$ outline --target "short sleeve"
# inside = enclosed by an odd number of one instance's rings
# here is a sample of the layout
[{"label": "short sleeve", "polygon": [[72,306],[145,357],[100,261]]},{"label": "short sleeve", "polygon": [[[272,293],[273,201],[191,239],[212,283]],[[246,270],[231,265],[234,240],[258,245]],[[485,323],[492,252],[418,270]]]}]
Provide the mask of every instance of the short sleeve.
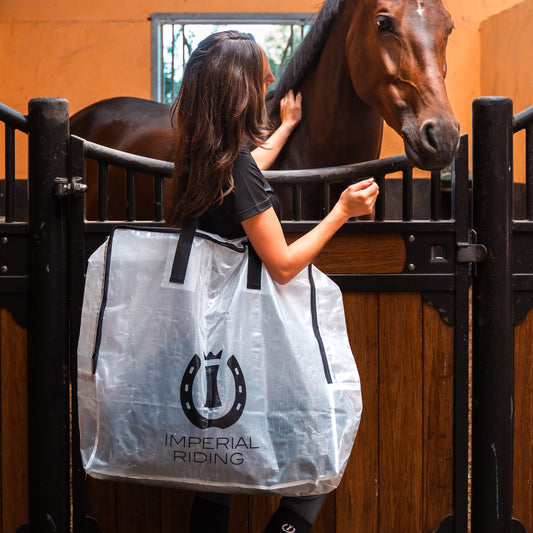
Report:
[{"label": "short sleeve", "polygon": [[222,204],[217,203],[210,207],[199,219],[199,225],[200,229],[231,239],[243,237],[245,233],[241,222],[267,210],[271,205],[279,216],[279,202],[273,190],[260,171],[247,148],[242,148],[234,164],[232,174],[234,182],[234,190],[224,197]]},{"label": "short sleeve", "polygon": [[235,221],[239,223],[260,213],[272,206],[272,202],[269,193],[272,193],[272,189],[262,174],[250,153],[248,149],[242,149],[235,162],[233,169],[233,176],[234,184],[232,213]]}]

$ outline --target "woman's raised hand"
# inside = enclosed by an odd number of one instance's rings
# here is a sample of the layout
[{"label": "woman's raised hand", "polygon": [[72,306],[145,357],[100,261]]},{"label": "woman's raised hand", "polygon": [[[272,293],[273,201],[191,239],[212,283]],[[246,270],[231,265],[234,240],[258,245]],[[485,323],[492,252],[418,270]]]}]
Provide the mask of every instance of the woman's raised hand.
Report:
[{"label": "woman's raised hand", "polygon": [[291,129],[292,130],[301,121],[302,115],[302,94],[300,93],[295,95],[292,89],[280,100],[280,114],[281,124]]},{"label": "woman's raised hand", "polygon": [[363,216],[372,213],[373,208],[379,193],[379,187],[372,177],[356,183],[346,188],[342,193],[339,199],[338,206],[347,218]]}]

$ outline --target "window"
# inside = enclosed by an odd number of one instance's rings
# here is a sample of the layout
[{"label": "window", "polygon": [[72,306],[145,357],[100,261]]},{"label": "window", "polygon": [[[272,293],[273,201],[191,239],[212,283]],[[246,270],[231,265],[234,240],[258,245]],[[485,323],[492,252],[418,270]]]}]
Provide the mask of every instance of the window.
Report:
[{"label": "window", "polygon": [[184,67],[188,58],[199,42],[213,32],[232,29],[251,34],[267,53],[272,72],[276,76],[308,31],[314,14],[268,14],[264,13],[254,14],[152,14],[152,99],[170,105],[175,98],[180,86]]}]

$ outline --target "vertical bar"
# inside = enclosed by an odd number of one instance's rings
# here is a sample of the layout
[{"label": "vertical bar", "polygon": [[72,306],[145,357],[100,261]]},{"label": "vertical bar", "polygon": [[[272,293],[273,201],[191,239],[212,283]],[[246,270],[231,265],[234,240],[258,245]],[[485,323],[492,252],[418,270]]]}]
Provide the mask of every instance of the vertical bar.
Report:
[{"label": "vertical bar", "polygon": [[439,170],[431,171],[431,220],[441,220],[441,201],[442,203],[441,195],[441,173]]},{"label": "vertical bar", "polygon": [[162,185],[163,177],[159,175],[155,175],[154,178],[154,220],[158,222],[163,220],[163,187]]},{"label": "vertical bar", "polygon": [[136,202],[135,179],[135,171],[128,169],[126,171],[126,220],[131,221],[135,220],[136,216]]},{"label": "vertical bar", "polygon": [[300,185],[296,185],[292,187],[293,197],[293,220],[300,221],[302,217],[302,189]]},{"label": "vertical bar", "polygon": [[330,186],[328,183],[324,183],[321,188],[322,196],[322,214],[321,218],[323,218],[329,213],[330,207]]},{"label": "vertical bar", "polygon": [[409,221],[413,219],[413,174],[412,169],[413,168],[409,167],[402,172],[403,176],[403,221]]},{"label": "vertical bar", "polygon": [[29,271],[30,275],[28,349],[29,473],[29,514],[31,531],[46,532],[67,532],[70,528],[69,458],[69,373],[67,293],[67,200],[54,198],[54,178],[68,176],[69,105],[66,100],[59,98],[38,98],[30,101],[28,118],[29,132]]},{"label": "vertical bar", "polygon": [[[458,206],[457,205],[457,197],[459,193],[457,193],[457,165],[456,160],[458,160],[458,156],[451,164],[451,174],[450,193],[451,197],[450,208],[450,218],[455,219],[457,215]],[[469,192],[469,188],[470,174],[468,165],[467,164],[466,173],[466,187]],[[468,211],[471,215],[471,202],[468,203],[469,211]],[[471,198],[470,191],[468,194],[468,198]],[[459,150],[463,149],[461,143]],[[472,225],[470,223],[470,228]]]},{"label": "vertical bar", "polygon": [[108,220],[108,167],[106,163],[98,161],[98,221],[104,221]]},{"label": "vertical bar", "polygon": [[175,52],[176,54],[175,45],[175,24],[172,24],[172,34],[171,55],[172,59],[171,64],[171,69],[170,90],[171,102],[175,101],[174,100],[175,88]]},{"label": "vertical bar", "polygon": [[486,246],[488,252],[486,261],[478,265],[473,284],[473,389],[472,428],[472,533],[510,533],[512,525],[513,453],[513,306],[511,248],[512,196],[512,101],[505,98],[489,97],[476,99],[473,108],[474,226],[478,234],[478,240]]},{"label": "vertical bar", "polygon": [[[72,450],[71,454],[72,470],[72,514],[73,532],[85,533],[86,499],[85,473],[83,469],[80,451],[80,441],[78,417],[77,380],[77,346],[80,326],[86,264],[84,236],[85,200],[84,196],[72,196],[70,203],[69,222],[69,279],[70,301],[70,363],[72,428],[71,433]],[[72,138],[70,142],[70,176],[80,176],[85,184],[85,173],[84,140],[77,138]]]},{"label": "vertical bar", "polygon": [[13,222],[15,219],[15,132],[14,128],[6,123],[5,126],[5,203],[5,222]]},{"label": "vertical bar", "polygon": [[[454,464],[454,489],[453,493],[454,505],[454,529],[456,533],[468,531],[468,510],[469,496],[468,492],[469,448],[469,356],[470,333],[469,320],[470,303],[469,299],[470,279],[470,264],[456,262],[455,314],[454,327]],[[457,207],[457,212],[455,217],[457,242],[468,242],[470,235],[470,221],[469,188],[468,182],[469,170],[468,136],[463,134],[460,141],[460,145],[456,157],[456,184],[452,189],[452,200]]]},{"label": "vertical bar", "polygon": [[385,175],[381,174],[382,175],[375,176],[374,178],[376,182],[379,187],[379,194],[375,206],[375,221],[383,221],[385,217],[385,212],[386,190],[386,182]]},{"label": "vertical bar", "polygon": [[526,156],[526,200],[527,204],[526,217],[529,220],[533,220],[533,123],[529,123],[526,127],[525,131],[526,133],[526,150],[525,148]]}]

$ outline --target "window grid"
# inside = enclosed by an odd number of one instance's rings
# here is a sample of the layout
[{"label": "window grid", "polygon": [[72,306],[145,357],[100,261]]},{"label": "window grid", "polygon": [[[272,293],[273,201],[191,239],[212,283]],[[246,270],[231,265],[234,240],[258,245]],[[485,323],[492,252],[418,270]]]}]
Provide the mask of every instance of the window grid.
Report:
[{"label": "window grid", "polygon": [[308,31],[314,14],[305,13],[275,14],[236,14],[219,13],[215,14],[152,14],[152,99],[169,104],[173,101],[177,94],[186,61],[198,43],[210,33],[227,29],[235,29],[253,34],[259,44],[265,49],[275,76],[280,68],[288,59]]}]

